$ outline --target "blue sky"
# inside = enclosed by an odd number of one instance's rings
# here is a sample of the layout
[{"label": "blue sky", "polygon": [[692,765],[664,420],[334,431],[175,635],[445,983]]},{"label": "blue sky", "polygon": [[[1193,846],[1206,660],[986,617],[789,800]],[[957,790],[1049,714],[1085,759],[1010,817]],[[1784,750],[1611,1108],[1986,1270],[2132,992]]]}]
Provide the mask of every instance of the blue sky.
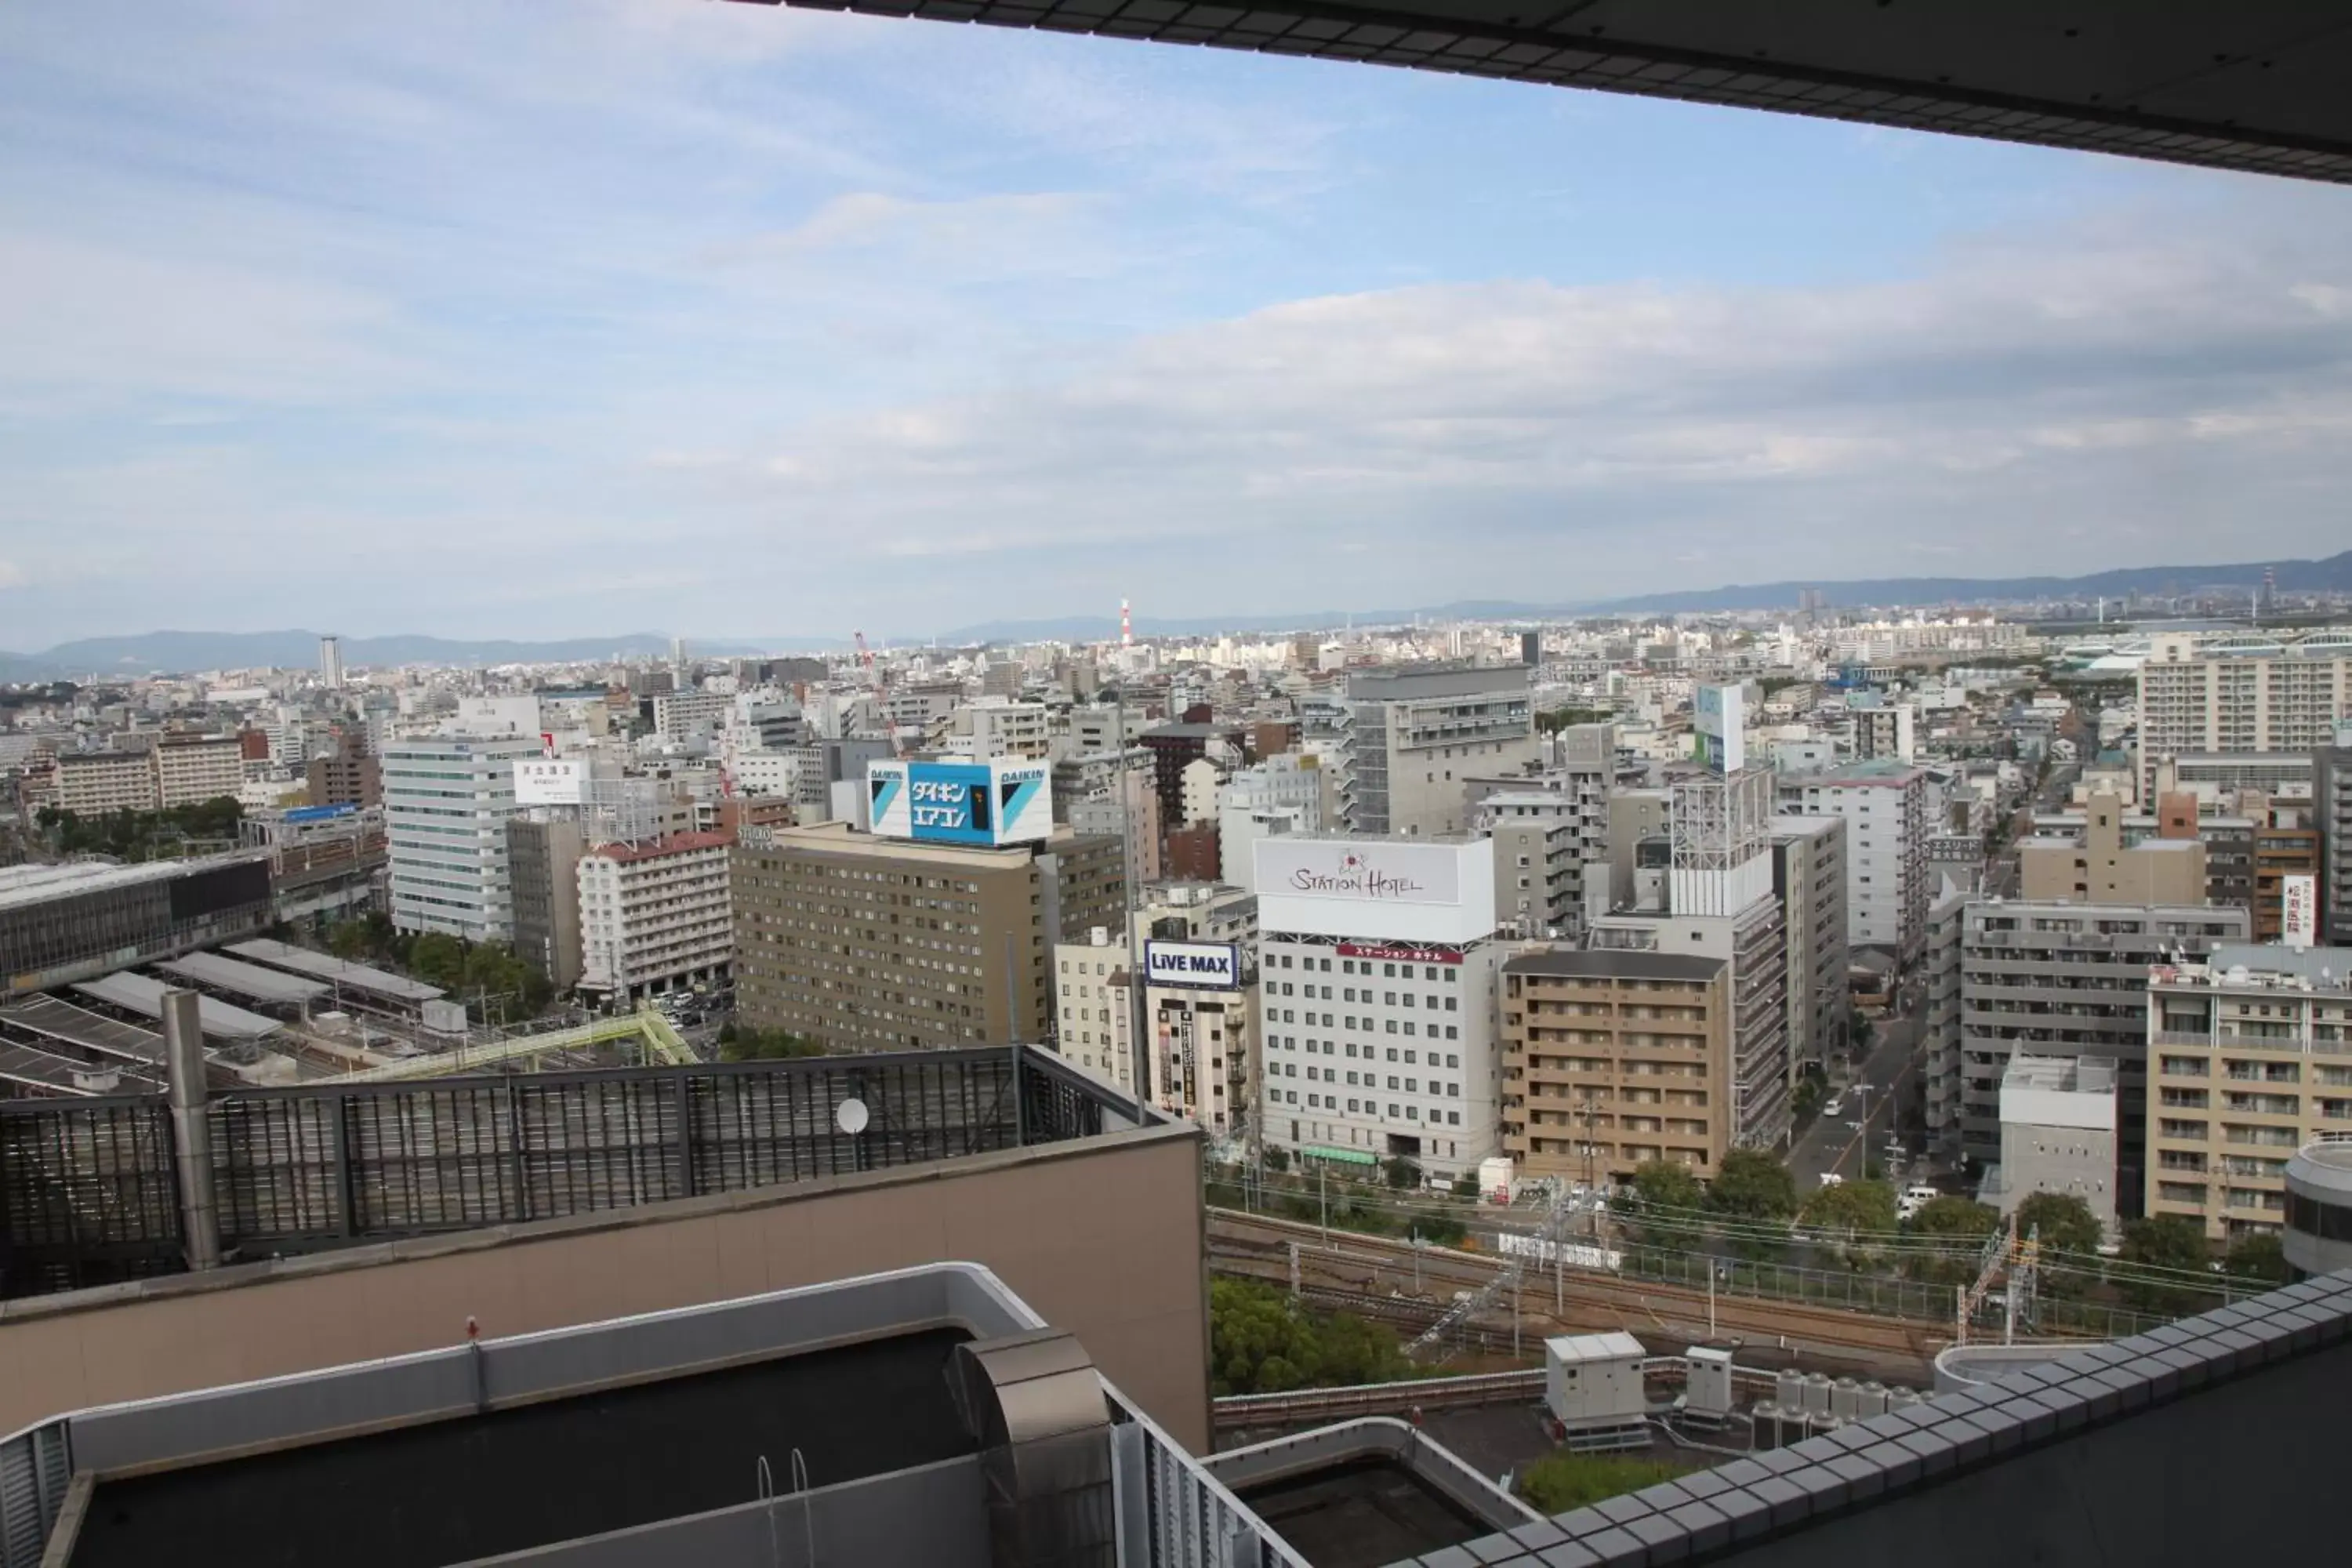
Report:
[{"label": "blue sky", "polygon": [[983,620],[1108,612],[1122,595],[1165,616],[1589,596],[1768,578],[2037,571],[2330,552],[2352,542],[2352,192],[2035,150],[1370,68],[683,0],[192,1],[146,8],[16,0],[0,26],[0,648],[161,626],[532,637],[651,628],[710,638],[916,635]]}]

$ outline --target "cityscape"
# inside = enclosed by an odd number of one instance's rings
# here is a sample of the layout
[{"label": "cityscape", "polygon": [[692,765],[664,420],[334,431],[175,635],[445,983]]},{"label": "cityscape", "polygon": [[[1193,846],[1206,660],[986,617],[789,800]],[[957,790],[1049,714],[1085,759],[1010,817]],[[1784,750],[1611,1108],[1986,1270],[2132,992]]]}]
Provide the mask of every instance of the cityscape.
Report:
[{"label": "cityscape", "polygon": [[[81,397],[54,368],[0,377],[0,446],[23,481],[0,535],[0,1568],[176,1561],[1320,1568],[2140,1561],[2326,1551],[2326,1426],[2352,1391],[2352,587],[2325,353],[2346,295],[2320,247],[2287,289],[2326,322],[2154,435],[2178,384],[2100,405],[2105,366],[2017,392],[2065,404],[2030,438],[1956,416],[1927,462],[2003,516],[1979,538],[1856,456],[1724,457],[1729,510],[1688,510],[1694,480],[1580,395],[1541,414],[1588,455],[1511,458],[1559,510],[1540,525],[1473,496],[1444,393],[1383,379],[1439,340],[1425,280],[1296,308],[1382,341],[1355,368],[1423,472],[1267,426],[1291,469],[1226,476],[1231,430],[1190,425],[1200,468],[1109,521],[1148,462],[1103,409],[1145,420],[1244,380],[1163,322],[1099,405],[905,351],[965,406],[796,426],[772,546],[705,511],[616,541],[593,496],[568,535],[455,513],[304,539],[268,514],[224,526],[197,477],[185,542],[143,555],[99,502],[116,432],[51,437]],[[1414,67],[1398,111],[1439,117],[1504,85],[1665,124],[1688,115],[1966,146],[1988,171],[2073,161],[2323,203],[2352,178],[2347,57],[2288,26],[2094,5],[2096,66],[2057,66],[2078,30],[1989,19],[2015,77],[1919,19],[1659,17],[1606,2],[1564,36],[1502,15],[914,6],[915,17],[1010,23],[971,57],[1004,72],[1140,55],[1134,113],[1233,68],[1225,108],[1358,59]],[[929,69],[973,28],[646,0],[542,57],[611,89],[649,59]],[[275,495],[320,440],[395,507],[426,415],[378,451],[319,383],[264,422],[230,393],[163,399]],[[2144,448],[2174,485],[2033,536],[2062,455]],[[15,25],[27,50],[227,134],[179,94],[40,20]],[[1116,453],[1097,487],[1020,467],[1040,398]],[[2221,528],[2203,511],[2248,455],[2152,454],[2208,439],[2271,454],[2280,506]],[[2221,68],[2196,93],[2106,103],[2113,62],[2185,50]],[[1361,563],[1332,521],[1369,472],[1428,508],[1366,510]],[[1289,397],[1294,319],[1228,346]],[[0,154],[47,213],[73,162]],[[424,89],[364,113],[436,149]],[[737,457],[658,463],[735,506]],[[408,62],[507,20],[428,18]],[[1270,156],[1246,174],[1307,205],[1328,190]],[[960,474],[979,543],[931,538]],[[1643,474],[1682,499],[1591,521]],[[1496,306],[1531,355],[1591,353]],[[995,241],[957,222],[933,238],[985,271]],[[89,128],[64,92],[24,122]],[[1167,519],[1231,479],[1181,541]]]}]

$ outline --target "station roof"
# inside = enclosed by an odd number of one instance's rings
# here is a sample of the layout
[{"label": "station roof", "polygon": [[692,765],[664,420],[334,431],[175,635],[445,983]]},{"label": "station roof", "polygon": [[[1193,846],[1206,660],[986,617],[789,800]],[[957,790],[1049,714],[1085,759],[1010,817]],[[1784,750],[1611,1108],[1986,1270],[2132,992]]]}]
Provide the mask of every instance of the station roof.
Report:
[{"label": "station roof", "polygon": [[372,994],[381,998],[414,1004],[439,999],[446,994],[443,990],[407,977],[268,939],[257,939],[227,944],[226,952],[247,960],[322,981],[346,990]]},{"label": "station roof", "polygon": [[[1356,61],[1734,107],[2338,183],[2352,183],[2352,35],[2339,0],[2242,0],[2236,5],[2156,5],[2147,0],[2075,0],[2063,7],[2014,0],[1938,5],[1849,0],[1590,0],[1530,10],[1511,0],[1252,0],[1244,5],[1142,0],[846,0],[853,10]],[[841,9],[845,0],[793,0],[821,8]]]},{"label": "station roof", "polygon": [[[28,1046],[0,1040],[0,1080],[72,1096],[91,1096],[103,1091],[82,1081],[94,1074],[121,1070],[112,1064],[97,1066]],[[115,1092],[152,1091],[162,1086],[153,1081],[124,1071]]]},{"label": "station roof", "polygon": [[[153,977],[125,970],[90,982],[77,983],[72,989],[111,1005],[160,1020],[163,1015],[164,984]],[[280,1021],[239,1008],[209,996],[198,997],[202,1033],[210,1037],[231,1040],[257,1040],[280,1030]]]},{"label": "station roof", "polygon": [[194,952],[177,959],[158,962],[153,967],[175,977],[232,992],[261,1002],[288,1005],[300,1005],[331,996],[332,988],[324,984],[294,976],[211,952]]},{"label": "station roof", "polygon": [[0,1008],[0,1023],[95,1052],[128,1061],[159,1065],[163,1061],[163,1045],[159,1034],[75,1005],[59,998],[40,994]]}]

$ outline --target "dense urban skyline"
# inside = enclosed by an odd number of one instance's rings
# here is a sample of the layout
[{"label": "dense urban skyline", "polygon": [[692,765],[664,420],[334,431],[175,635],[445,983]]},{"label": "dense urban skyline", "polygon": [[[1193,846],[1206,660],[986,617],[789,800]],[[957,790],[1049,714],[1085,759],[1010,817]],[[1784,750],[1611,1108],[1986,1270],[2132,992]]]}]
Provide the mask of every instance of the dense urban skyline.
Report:
[{"label": "dense urban skyline", "polygon": [[1785,575],[2091,569],[2131,560],[2328,553],[2352,384],[2352,204],[2337,190],[1744,113],[1252,58],[726,6],[590,5],[554,26],[519,5],[337,13],[222,3],[128,22],[21,6],[0,21],[5,368],[0,368],[0,615],[16,648],[142,626],[271,626],[322,584],[362,583],[376,625],[450,635],[543,636],[656,623],[729,634],[1036,617],[1142,594],[1172,615],[1513,595],[1557,601]]}]

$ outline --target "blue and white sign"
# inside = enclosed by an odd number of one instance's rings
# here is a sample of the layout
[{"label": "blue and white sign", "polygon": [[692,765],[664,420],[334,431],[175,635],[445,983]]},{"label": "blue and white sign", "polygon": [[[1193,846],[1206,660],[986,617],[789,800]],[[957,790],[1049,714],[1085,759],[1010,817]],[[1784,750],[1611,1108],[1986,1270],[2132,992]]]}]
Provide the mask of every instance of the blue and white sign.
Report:
[{"label": "blue and white sign", "polygon": [[932,842],[990,847],[1048,839],[1053,826],[1047,764],[1029,761],[998,759],[983,763],[876,762],[868,763],[869,821],[876,836]]},{"label": "blue and white sign", "polygon": [[1144,959],[1147,984],[1236,990],[1240,984],[1239,949],[1233,945],[1153,941],[1146,943]]}]

